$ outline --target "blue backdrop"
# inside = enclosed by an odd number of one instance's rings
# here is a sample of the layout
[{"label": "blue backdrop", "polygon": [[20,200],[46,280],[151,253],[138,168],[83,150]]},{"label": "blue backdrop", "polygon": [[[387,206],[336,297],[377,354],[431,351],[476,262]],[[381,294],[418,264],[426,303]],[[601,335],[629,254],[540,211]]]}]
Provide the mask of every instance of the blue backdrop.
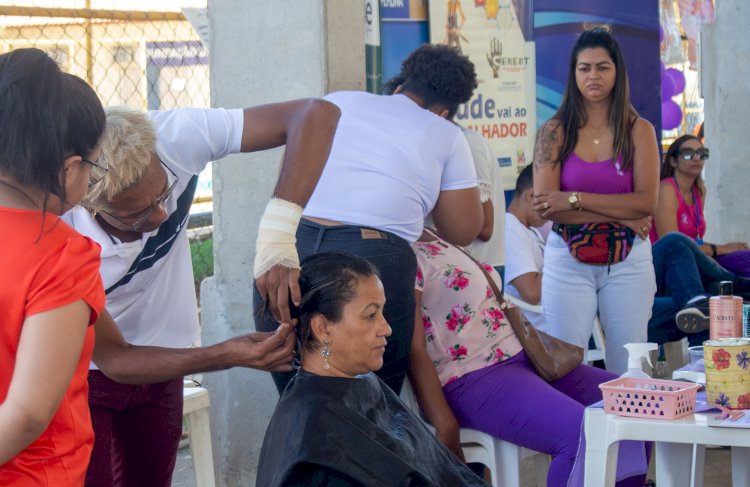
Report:
[{"label": "blue backdrop", "polygon": [[631,101],[638,112],[655,126],[658,137],[661,132],[661,101],[659,55],[659,20],[658,3],[654,0],[567,0],[534,0],[534,40],[536,44],[537,100],[537,123],[541,125],[553,115],[559,105],[567,77],[570,51],[585,22],[610,24],[622,51],[630,82]]}]

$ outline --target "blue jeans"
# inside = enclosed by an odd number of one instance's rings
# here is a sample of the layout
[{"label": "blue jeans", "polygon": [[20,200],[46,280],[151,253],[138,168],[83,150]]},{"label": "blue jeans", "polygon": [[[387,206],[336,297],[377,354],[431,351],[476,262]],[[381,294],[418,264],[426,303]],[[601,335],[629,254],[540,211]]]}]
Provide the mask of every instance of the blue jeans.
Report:
[{"label": "blue jeans", "polygon": [[[408,360],[414,327],[416,301],[414,289],[416,274],[416,257],[409,243],[402,238],[388,232],[352,225],[325,226],[302,218],[297,233],[297,249],[300,259],[320,252],[339,251],[363,257],[376,267],[385,292],[386,302],[383,312],[392,330],[384,356],[384,365],[380,370],[374,372],[399,395],[408,367]],[[254,287],[254,305],[257,321],[256,327],[260,331],[273,331],[279,325],[268,310],[259,315],[257,311],[265,309],[259,294]],[[281,393],[295,372],[272,373],[277,388]]]},{"label": "blue jeans", "polygon": [[705,255],[692,239],[678,232],[672,232],[659,239],[653,246],[652,251],[657,287],[657,292],[648,326],[649,341],[663,343],[678,340],[687,335],[692,343],[700,344],[706,337],[707,333],[693,334],[685,334],[675,326],[675,315],[692,299],[701,295],[708,295],[707,289],[710,283],[725,280],[734,281],[738,276],[719,265],[715,260]]},{"label": "blue jeans", "polygon": [[700,345],[709,338],[709,333],[707,330],[699,333],[689,334],[685,333],[678,328],[675,323],[675,316],[682,308],[677,306],[671,297],[655,297],[652,309],[652,317],[648,323],[648,341],[653,343],[662,344],[680,340],[687,336],[690,346],[696,346]]}]

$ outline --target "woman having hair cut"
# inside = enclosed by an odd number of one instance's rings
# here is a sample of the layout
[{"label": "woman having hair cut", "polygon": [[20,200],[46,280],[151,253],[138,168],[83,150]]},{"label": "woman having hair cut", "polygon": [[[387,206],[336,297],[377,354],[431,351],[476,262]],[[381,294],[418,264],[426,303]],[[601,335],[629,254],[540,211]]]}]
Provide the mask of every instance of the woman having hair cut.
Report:
[{"label": "woman having hair cut", "polygon": [[259,461],[257,484],[268,487],[302,485],[307,487],[324,486],[482,486],[487,485],[440,444],[424,423],[405,406],[391,389],[373,373],[383,366],[385,349],[392,331],[383,314],[385,297],[383,285],[373,264],[363,258],[339,252],[322,252],[302,260],[300,280],[302,299],[296,314],[302,366],[284,391],[267,429]]},{"label": "woman having hair cut", "polygon": [[601,27],[582,32],[571,52],[568,80],[561,105],[554,117],[541,127],[537,136],[534,157],[534,208],[542,217],[555,222],[545,250],[542,300],[545,318],[553,335],[582,347],[587,346],[597,312],[607,338],[606,368],[616,373],[625,372],[627,361],[626,343],[647,341],[647,326],[656,285],[648,236],[657,198],[659,156],[654,127],[639,115],[630,103],[628,79],[620,47],[610,33]]},{"label": "woman having hair cut", "polygon": [[58,217],[78,203],[90,186],[90,167],[100,165],[98,144],[105,125],[104,111],[94,91],[82,79],[61,72],[56,63],[42,51],[35,49],[20,49],[0,56],[0,225],[7,230],[0,247],[0,265],[4,278],[0,283],[0,394],[0,485],[62,485],[71,486],[82,485],[93,441],[87,398],[87,373],[94,343],[93,324],[104,305],[104,294],[99,274],[99,246],[60,221]]}]

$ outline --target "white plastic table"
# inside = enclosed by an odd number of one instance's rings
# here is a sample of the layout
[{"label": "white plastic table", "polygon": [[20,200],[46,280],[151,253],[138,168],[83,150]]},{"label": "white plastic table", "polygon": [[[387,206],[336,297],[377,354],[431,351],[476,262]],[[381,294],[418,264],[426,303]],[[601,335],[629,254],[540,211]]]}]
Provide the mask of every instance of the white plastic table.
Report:
[{"label": "white plastic table", "polygon": [[[618,442],[624,440],[655,441],[656,483],[659,487],[671,487],[702,486],[703,478],[691,479],[694,461],[693,445],[715,444],[732,447],[732,478],[734,487],[750,487],[750,429],[707,426],[708,419],[715,416],[717,412],[693,414],[677,420],[655,420],[623,417],[605,413],[603,409],[591,407],[585,410],[585,421],[586,449],[584,486],[589,487],[612,487],[615,483],[616,464],[619,447]],[[703,455],[699,453],[694,460],[699,463],[697,471],[702,472]]]}]

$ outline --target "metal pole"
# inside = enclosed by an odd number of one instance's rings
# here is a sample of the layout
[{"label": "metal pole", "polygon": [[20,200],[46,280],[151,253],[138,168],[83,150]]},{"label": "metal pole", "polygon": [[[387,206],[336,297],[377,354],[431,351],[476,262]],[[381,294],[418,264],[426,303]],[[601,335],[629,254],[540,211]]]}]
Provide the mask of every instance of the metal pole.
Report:
[{"label": "metal pole", "polygon": [[[85,39],[86,61],[86,79],[89,85],[93,87],[94,86],[93,79],[93,61],[92,52],[93,46],[91,28],[91,20],[87,19],[85,22]],[[86,0],[86,9],[89,10],[91,6],[91,0]]]},{"label": "metal pole", "polygon": [[[76,18],[108,20],[137,21],[154,21],[158,20],[167,21],[182,21],[186,20],[185,16],[180,12],[131,11],[119,10],[81,9],[59,8],[25,7],[15,6],[0,6],[0,16],[35,17],[64,18]],[[91,2],[87,1],[85,5],[89,6]]]}]

